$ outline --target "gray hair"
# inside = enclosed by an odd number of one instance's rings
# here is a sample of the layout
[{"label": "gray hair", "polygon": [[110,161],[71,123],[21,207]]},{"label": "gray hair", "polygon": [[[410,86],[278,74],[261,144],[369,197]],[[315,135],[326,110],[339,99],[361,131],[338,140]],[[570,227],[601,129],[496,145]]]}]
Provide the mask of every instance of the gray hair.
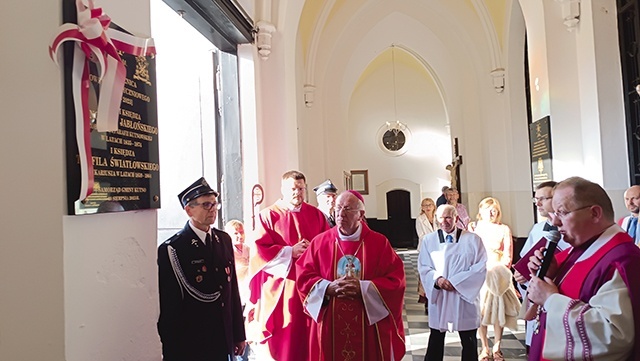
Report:
[{"label": "gray hair", "polygon": [[457,217],[458,215],[457,209],[453,205],[447,204],[443,204],[438,207],[436,211],[436,217],[437,217],[443,214],[447,209],[451,209],[454,217]]}]

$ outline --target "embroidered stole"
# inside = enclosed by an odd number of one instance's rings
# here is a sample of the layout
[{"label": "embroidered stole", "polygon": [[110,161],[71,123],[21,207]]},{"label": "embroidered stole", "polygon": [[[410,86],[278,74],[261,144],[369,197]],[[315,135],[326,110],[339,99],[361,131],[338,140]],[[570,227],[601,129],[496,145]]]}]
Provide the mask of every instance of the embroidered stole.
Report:
[{"label": "embroidered stole", "polygon": [[[363,304],[361,300],[350,300],[333,297],[330,305],[332,326],[331,331],[332,344],[331,355],[325,355],[324,359],[328,360],[361,361],[365,361],[365,328],[366,316]],[[364,243],[358,251],[361,242],[347,241],[338,240],[346,256],[355,255],[359,259],[361,268],[359,274],[359,279],[365,279],[364,248]],[[339,278],[338,273],[340,260],[344,257],[338,245],[334,244],[334,279]]]}]

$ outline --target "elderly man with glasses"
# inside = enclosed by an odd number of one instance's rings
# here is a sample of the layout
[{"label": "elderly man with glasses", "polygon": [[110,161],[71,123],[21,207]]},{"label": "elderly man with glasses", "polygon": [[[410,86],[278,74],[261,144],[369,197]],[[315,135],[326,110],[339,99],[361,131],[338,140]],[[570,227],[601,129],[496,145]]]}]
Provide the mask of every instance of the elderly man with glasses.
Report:
[{"label": "elderly man with glasses", "polygon": [[345,191],[337,197],[335,209],[336,226],[314,238],[309,247],[297,264],[298,276],[298,287],[305,311],[313,320],[310,341],[310,354],[306,361],[359,360],[376,360],[399,361],[405,355],[404,332],[402,317],[402,307],[406,284],[403,262],[393,249],[385,236],[370,229],[363,221],[365,212],[363,195],[355,191]]},{"label": "elderly man with glasses", "polygon": [[234,254],[230,235],[212,227],[216,219],[220,204],[216,200],[218,193],[210,187],[204,178],[200,178],[177,196],[182,206],[189,217],[189,221],[181,231],[159,246],[158,251],[160,310],[158,329],[161,341],[164,361],[227,361],[230,355],[242,355],[245,347],[245,334],[241,303],[234,264]]},{"label": "elderly man with glasses", "polygon": [[[528,360],[571,360],[575,359],[596,360],[640,360],[640,257],[640,249],[636,247],[627,233],[615,223],[612,203],[604,189],[597,184],[578,177],[573,177],[559,183],[555,186],[552,203],[555,211],[550,214],[554,224],[571,247],[550,258],[550,267],[544,280],[533,276],[528,287],[528,298],[537,305],[536,325]],[[535,275],[542,264],[543,256],[541,250],[537,250],[528,265],[531,274]]]},{"label": "elderly man with glasses", "polygon": [[440,225],[440,229],[425,236],[422,241],[417,264],[421,282],[429,300],[429,324],[430,332],[425,361],[442,361],[444,356],[445,338],[447,332],[458,332],[462,344],[461,361],[474,361],[478,360],[477,331],[481,324],[481,307],[480,292],[486,277],[487,252],[481,238],[476,234],[456,227],[458,217],[456,209],[453,205],[442,205],[437,209],[436,216]]}]

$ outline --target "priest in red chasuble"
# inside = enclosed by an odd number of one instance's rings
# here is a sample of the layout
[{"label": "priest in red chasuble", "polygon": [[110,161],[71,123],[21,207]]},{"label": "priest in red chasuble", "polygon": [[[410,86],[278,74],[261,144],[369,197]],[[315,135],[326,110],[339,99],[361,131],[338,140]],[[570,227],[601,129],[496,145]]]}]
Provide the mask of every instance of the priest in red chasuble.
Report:
[{"label": "priest in red chasuble", "polygon": [[298,281],[297,285],[302,299],[305,312],[313,319],[310,340],[309,360],[390,361],[401,360],[405,354],[404,333],[402,318],[403,299],[406,285],[403,262],[385,236],[370,229],[363,220],[365,211],[362,195],[354,191],[345,191],[337,197],[335,208],[336,226],[314,238],[308,248],[297,263]]},{"label": "priest in red chasuble", "polygon": [[282,198],[269,207],[261,211],[257,225],[257,238],[251,251],[250,262],[250,298],[247,306],[247,339],[255,342],[252,347],[259,361],[299,361],[308,360],[309,329],[312,321],[304,312],[296,290],[296,263],[307,248],[314,237],[329,228],[325,215],[315,207],[304,202],[306,183],[304,175],[297,171],[290,171],[283,174],[281,184]]}]

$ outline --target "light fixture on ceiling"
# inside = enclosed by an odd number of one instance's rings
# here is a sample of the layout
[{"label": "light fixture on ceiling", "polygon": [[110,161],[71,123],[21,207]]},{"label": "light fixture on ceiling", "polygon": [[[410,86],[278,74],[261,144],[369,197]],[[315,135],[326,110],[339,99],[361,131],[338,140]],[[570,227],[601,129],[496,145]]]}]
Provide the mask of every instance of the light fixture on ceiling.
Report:
[{"label": "light fixture on ceiling", "polygon": [[394,115],[395,121],[391,122],[387,121],[386,123],[388,130],[393,131],[397,137],[399,131],[400,131],[407,127],[403,123],[398,120],[397,111],[397,93],[396,74],[395,51],[395,46],[393,43],[391,47],[392,63],[392,71],[393,93]]},{"label": "light fixture on ceiling", "polygon": [[404,154],[408,148],[407,146],[411,136],[411,133],[406,124],[400,121],[397,114],[397,91],[396,72],[395,49],[395,45],[391,44],[392,66],[393,98],[394,118],[390,121],[386,121],[384,125],[379,130],[377,136],[380,147],[385,153],[396,156]]},{"label": "light fixture on ceiling", "polygon": [[396,120],[393,122],[387,121],[386,124],[387,130],[393,133],[395,135],[393,136],[398,136],[398,132],[406,130],[406,125],[398,120]]}]

